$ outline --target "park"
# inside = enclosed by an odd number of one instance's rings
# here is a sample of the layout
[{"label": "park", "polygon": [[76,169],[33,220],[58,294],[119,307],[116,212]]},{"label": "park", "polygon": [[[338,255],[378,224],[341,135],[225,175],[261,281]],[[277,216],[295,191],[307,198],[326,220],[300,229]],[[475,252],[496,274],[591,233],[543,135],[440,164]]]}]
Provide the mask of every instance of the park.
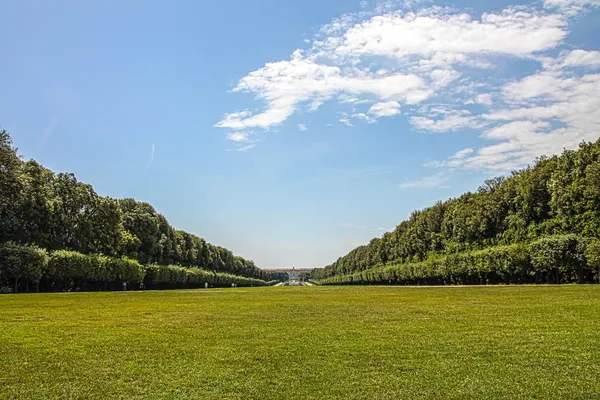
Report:
[{"label": "park", "polygon": [[0,399],[191,399],[289,400],[503,399],[600,399],[600,0],[480,1],[371,0],[337,1],[8,1],[0,1],[0,248]]}]

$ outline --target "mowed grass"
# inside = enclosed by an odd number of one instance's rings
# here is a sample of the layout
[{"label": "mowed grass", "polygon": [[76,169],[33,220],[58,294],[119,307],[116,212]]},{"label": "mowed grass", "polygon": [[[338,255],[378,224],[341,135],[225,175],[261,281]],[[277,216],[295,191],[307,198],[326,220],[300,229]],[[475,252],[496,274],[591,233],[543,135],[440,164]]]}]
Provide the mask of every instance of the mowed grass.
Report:
[{"label": "mowed grass", "polygon": [[424,287],[280,287],[110,293],[0,295],[0,398],[125,398],[304,399],[496,398],[583,399],[600,398],[600,286],[566,286]]}]

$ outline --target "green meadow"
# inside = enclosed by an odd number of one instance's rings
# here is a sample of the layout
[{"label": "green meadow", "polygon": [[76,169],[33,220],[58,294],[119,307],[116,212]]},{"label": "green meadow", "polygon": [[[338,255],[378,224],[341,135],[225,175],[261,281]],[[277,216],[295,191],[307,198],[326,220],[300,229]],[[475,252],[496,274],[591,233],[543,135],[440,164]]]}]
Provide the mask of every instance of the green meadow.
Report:
[{"label": "green meadow", "polygon": [[494,398],[585,399],[600,398],[600,286],[558,286],[402,287],[283,287],[127,292],[25,294],[0,296],[0,398],[65,399],[78,398],[333,399],[448,399]]}]

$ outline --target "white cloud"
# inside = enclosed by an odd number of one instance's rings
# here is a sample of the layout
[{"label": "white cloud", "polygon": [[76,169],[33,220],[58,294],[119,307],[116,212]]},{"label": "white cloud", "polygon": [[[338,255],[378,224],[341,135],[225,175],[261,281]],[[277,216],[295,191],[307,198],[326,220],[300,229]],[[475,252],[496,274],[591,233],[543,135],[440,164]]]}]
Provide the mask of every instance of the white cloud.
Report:
[{"label": "white cloud", "polygon": [[489,106],[491,106],[493,103],[492,95],[488,93],[483,93],[476,96],[475,102],[479,104],[483,104]]},{"label": "white cloud", "polygon": [[362,120],[370,124],[374,123],[378,120],[376,118],[371,116],[364,113],[356,113],[351,115],[353,116],[351,117]]},{"label": "white cloud", "polygon": [[488,53],[505,54],[525,56],[543,50],[554,48],[565,36],[563,28],[565,21],[562,16],[530,12],[523,9],[509,8],[498,14],[484,13],[478,21],[466,13],[449,13],[433,8],[414,13],[392,13],[376,16],[347,30],[332,49],[338,55],[353,57],[365,55],[376,55],[395,58],[404,62],[408,56],[415,55],[430,57],[438,53],[463,54]]},{"label": "white cloud", "polygon": [[[371,97],[375,103],[395,101],[410,105],[422,102],[459,77],[460,73],[450,66],[455,63],[472,62],[469,57],[478,53],[527,56],[534,52],[555,47],[565,37],[564,20],[560,15],[547,15],[516,9],[508,9],[498,14],[483,14],[478,21],[467,14],[448,13],[434,8],[415,13],[390,12],[384,15],[376,15],[358,24],[355,15],[345,15],[320,30],[325,40],[315,40],[308,51],[298,49],[292,53],[290,60],[268,63],[242,78],[234,88],[233,92],[249,92],[265,102],[266,110],[256,113],[245,111],[229,113],[216,126],[234,129],[257,128],[268,128],[282,123],[296,111],[301,103],[310,103],[309,109],[315,111],[323,102],[336,98],[345,99]],[[378,68],[374,73],[362,58],[374,56],[386,58],[397,63],[397,69]]]},{"label": "white cloud", "polygon": [[575,5],[580,6],[585,6],[589,5],[594,6],[600,6],[600,0],[544,0],[544,5],[551,7],[563,7]]},{"label": "white cloud", "polygon": [[433,161],[429,161],[421,165],[424,167],[439,168],[445,167],[446,165],[446,163],[442,161],[436,160],[431,160]]},{"label": "white cloud", "polygon": [[249,132],[238,131],[236,132],[231,132],[226,135],[226,139],[236,142],[244,142],[248,141],[249,137]]},{"label": "white cloud", "polygon": [[298,127],[299,130],[302,131],[307,131],[308,129],[308,127],[304,124],[299,124]]},{"label": "white cloud", "polygon": [[589,51],[578,49],[570,52],[565,58],[563,62],[563,66],[600,66],[600,51]]},{"label": "white cloud", "polygon": [[352,127],[354,126],[350,121],[349,117],[347,113],[341,113],[340,117],[338,121],[341,123],[350,127]]},{"label": "white cloud", "polygon": [[369,103],[369,100],[361,99],[357,97],[353,96],[345,95],[340,95],[337,99],[341,102],[339,103],[356,104],[362,104]]},{"label": "white cloud", "polygon": [[512,101],[518,101],[529,100],[533,98],[539,97],[556,98],[564,95],[564,90],[567,90],[573,83],[573,79],[565,79],[547,72],[541,73],[529,76],[517,82],[507,84],[503,89],[503,94],[506,99]]},{"label": "white cloud", "polygon": [[377,117],[389,117],[400,114],[401,106],[397,101],[389,101],[387,102],[380,102],[375,104],[370,108],[368,112],[373,115]]},{"label": "white cloud", "polygon": [[474,150],[471,148],[465,148],[455,153],[451,158],[452,159],[463,159],[468,155],[472,153],[473,153]]},{"label": "white cloud", "polygon": [[486,123],[466,112],[456,112],[440,118],[436,119],[420,116],[412,116],[409,120],[412,125],[421,130],[427,130],[435,132],[444,132],[455,131],[461,129],[476,129],[485,126]]},{"label": "white cloud", "polygon": [[[499,142],[479,149],[475,156],[464,159],[463,164],[468,167],[504,171],[518,168],[543,154],[558,154],[565,148],[574,149],[583,140],[591,141],[597,139],[600,128],[600,98],[596,95],[600,90],[600,75],[586,75],[579,77],[547,77],[543,73],[525,78],[521,91],[512,84],[507,85],[505,92],[508,97],[520,101],[515,107],[498,110],[486,117],[502,124],[483,132],[482,138]],[[538,82],[544,82],[546,86],[540,86]],[[557,120],[561,125],[556,125]]]},{"label": "white cloud", "polygon": [[587,9],[599,6],[600,4],[600,0],[544,0],[544,7],[545,7],[554,11],[559,11],[565,15],[569,17],[575,17],[579,14]]},{"label": "white cloud", "polygon": [[419,188],[438,188],[447,187],[446,183],[449,181],[450,177],[443,173],[439,173],[434,175],[424,177],[418,180],[406,182],[400,184],[400,188],[408,189]]}]

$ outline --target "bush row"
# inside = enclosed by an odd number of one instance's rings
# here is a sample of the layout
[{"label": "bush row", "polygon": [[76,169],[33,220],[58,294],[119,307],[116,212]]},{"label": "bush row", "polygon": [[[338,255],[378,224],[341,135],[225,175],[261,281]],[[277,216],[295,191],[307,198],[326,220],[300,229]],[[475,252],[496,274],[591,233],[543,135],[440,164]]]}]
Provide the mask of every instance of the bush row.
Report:
[{"label": "bush row", "polygon": [[261,286],[266,285],[265,281],[257,279],[234,275],[226,273],[209,271],[195,267],[189,268],[172,265],[148,265],[145,270],[145,275],[143,279],[144,287],[150,289],[166,289],[173,288],[202,287],[206,284],[212,287],[216,287],[231,286],[232,282],[239,286]]},{"label": "bush row", "polygon": [[421,285],[521,283],[591,283],[600,281],[600,244],[598,240],[587,241],[575,235],[561,235],[542,238],[530,244],[520,244],[491,247],[482,250],[448,255],[429,259],[423,262],[398,264],[367,269],[353,274],[335,276],[313,281],[319,284],[398,284]]},{"label": "bush row", "polygon": [[48,256],[46,251],[35,246],[21,246],[11,243],[6,243],[0,247],[0,288],[5,285],[13,287],[15,292],[18,290],[18,286],[19,280],[25,280],[26,291],[30,282],[39,282],[48,266]]},{"label": "bush row", "polygon": [[99,254],[83,254],[78,252],[63,250],[55,251],[49,254],[44,250],[34,246],[25,246],[12,243],[0,244],[0,287],[9,286],[14,291],[29,291],[29,285],[33,284],[36,291],[99,290],[113,290],[120,289],[125,281],[130,288],[167,289],[173,288],[202,287],[206,284],[212,286],[229,286],[233,283],[239,286],[254,286],[267,285],[263,280],[204,270],[197,268],[188,268],[172,265],[152,265],[144,266],[134,259],[109,257]]}]

